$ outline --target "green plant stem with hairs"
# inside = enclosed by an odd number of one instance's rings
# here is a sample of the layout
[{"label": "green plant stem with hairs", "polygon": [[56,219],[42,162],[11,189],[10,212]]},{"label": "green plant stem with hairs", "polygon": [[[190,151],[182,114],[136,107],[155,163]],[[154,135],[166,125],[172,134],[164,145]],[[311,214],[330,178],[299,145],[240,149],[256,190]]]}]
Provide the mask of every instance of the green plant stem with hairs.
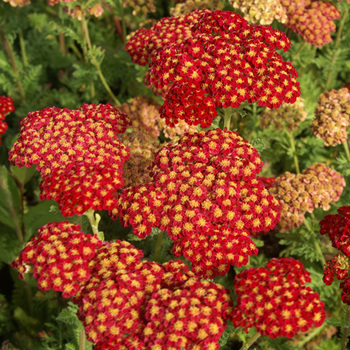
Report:
[{"label": "green plant stem with hairs", "polygon": [[227,108],[225,109],[224,110],[224,116],[223,114],[224,122],[224,127],[223,125],[224,129],[226,127],[229,131],[230,129],[232,114],[231,108]]},{"label": "green plant stem with hairs", "polygon": [[307,43],[304,39],[303,41],[295,55],[294,55],[292,59],[293,61],[294,63],[300,55],[301,53],[304,49]]},{"label": "green plant stem with hairs", "polygon": [[153,260],[157,262],[158,262],[159,259],[161,255],[161,250],[163,241],[164,233],[163,231],[160,231],[157,237],[156,245],[155,249],[154,258]]},{"label": "green plant stem with hairs", "polygon": [[260,333],[256,332],[245,344],[244,343],[240,349],[241,350],[247,350],[258,340],[261,335]]},{"label": "green plant stem with hairs", "polygon": [[315,328],[310,334],[305,337],[302,341],[298,342],[297,349],[297,350],[301,350],[304,349],[304,345],[305,345],[309,342],[315,337],[319,335],[327,326],[327,323],[323,323],[320,327]]},{"label": "green plant stem with hairs", "polygon": [[343,145],[347,158],[347,159],[350,163],[350,154],[349,147],[346,139],[343,143]]},{"label": "green plant stem with hairs", "polygon": [[124,16],[124,10],[123,1],[121,0],[119,0],[118,5],[119,3],[120,13],[120,18],[122,25],[122,39],[124,46],[126,43],[126,26]]},{"label": "green plant stem with hairs", "polygon": [[103,241],[104,240],[103,233],[99,231],[98,226],[101,219],[100,215],[98,214],[95,215],[94,210],[90,208],[90,209],[86,211],[83,215],[85,215],[88,219],[92,229],[94,235],[96,235],[99,239]]},{"label": "green plant stem with hairs", "polygon": [[17,67],[15,60],[13,49],[11,44],[7,41],[5,33],[2,28],[1,31],[1,36],[4,48],[9,58],[11,65],[12,65],[13,73],[15,77],[18,88],[21,97],[25,102],[26,98],[25,93],[20,79]]},{"label": "green plant stem with hairs", "polygon": [[[96,67],[98,75],[103,85],[113,101],[116,106],[121,106],[121,104],[117,98],[114,94],[107,82],[101,70],[100,65],[94,56],[92,58],[92,62],[95,67]],[[92,46],[89,34],[87,21],[84,16],[82,19],[82,29],[85,40],[89,50],[91,50]]]},{"label": "green plant stem with hairs", "polygon": [[23,37],[23,33],[21,29],[19,32],[19,38],[21,53],[23,63],[24,67],[27,67],[29,64],[26,52],[25,43]]},{"label": "green plant stem with hairs", "polygon": [[348,5],[342,15],[339,28],[337,34],[334,47],[334,51],[330,65],[326,83],[325,87],[325,91],[329,91],[331,83],[334,71],[333,68],[336,58],[341,38],[342,33],[346,19],[348,15],[349,10],[349,6]]},{"label": "green plant stem with hairs", "polygon": [[291,132],[287,131],[288,136],[289,138],[292,151],[293,155],[293,159],[297,174],[300,174],[300,169],[298,159],[296,152],[294,136],[292,130]]},{"label": "green plant stem with hairs", "polygon": [[86,348],[86,337],[85,330],[84,328],[79,331],[79,350],[85,350]]}]

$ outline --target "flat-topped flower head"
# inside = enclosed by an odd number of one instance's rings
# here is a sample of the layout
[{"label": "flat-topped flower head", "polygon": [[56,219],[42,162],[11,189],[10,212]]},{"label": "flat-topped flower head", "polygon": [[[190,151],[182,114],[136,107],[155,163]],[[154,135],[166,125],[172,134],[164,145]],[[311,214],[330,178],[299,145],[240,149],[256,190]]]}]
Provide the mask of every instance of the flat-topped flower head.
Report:
[{"label": "flat-topped flower head", "polygon": [[88,280],[91,276],[89,265],[90,260],[94,258],[96,254],[96,249],[102,245],[102,242],[94,236],[86,234],[82,232],[80,226],[72,224],[68,222],[62,222],[58,223],[50,223],[40,228],[37,235],[29,241],[19,255],[14,261],[11,266],[19,271],[19,276],[22,280],[25,273],[29,270],[29,266],[32,266],[33,277],[37,279],[39,289],[46,291],[52,289],[56,291],[63,292],[63,296],[67,298],[75,295],[80,288],[80,284]]},{"label": "flat-topped flower head", "polygon": [[85,17],[91,15],[95,17],[99,17],[103,14],[104,10],[99,0],[93,1],[89,1],[85,0],[81,1],[71,0],[49,0],[47,1],[50,6],[54,6],[59,3],[68,4],[64,9],[71,17],[76,18],[81,21]]},{"label": "flat-topped flower head", "polygon": [[310,282],[310,274],[305,270],[300,262],[292,258],[283,258],[279,259],[272,259],[265,267],[259,268],[250,268],[236,275],[234,282],[235,290],[237,294],[237,304],[232,313],[232,320],[234,327],[242,327],[247,332],[251,327],[255,327],[260,334],[275,338],[282,336],[291,338],[299,331],[305,332],[314,325],[316,327],[321,326],[324,321],[325,317],[324,303],[320,301],[319,295],[313,292],[310,287],[305,287],[305,283]]},{"label": "flat-topped flower head", "polygon": [[333,89],[322,94],[318,101],[318,105],[315,112],[315,118],[312,124],[311,129],[317,137],[323,139],[326,146],[335,146],[344,142],[347,138],[347,128],[350,123],[350,92],[346,87],[338,90]]},{"label": "flat-topped flower head", "polygon": [[290,104],[284,103],[279,108],[275,109],[271,109],[267,108],[261,115],[260,123],[261,127],[265,129],[272,125],[275,129],[293,131],[297,130],[299,126],[300,122],[304,121],[307,117],[307,113],[304,106],[304,100],[299,97],[294,104]]},{"label": "flat-topped flower head", "polygon": [[305,41],[317,47],[324,46],[332,41],[331,35],[336,29],[335,23],[333,21],[340,18],[340,12],[335,5],[328,1],[308,0],[297,1],[293,0],[281,0],[281,4],[287,13],[287,20],[285,24],[286,26],[303,37]]},{"label": "flat-topped flower head", "polygon": [[235,9],[239,9],[243,14],[245,19],[251,23],[258,23],[264,25],[271,24],[275,20],[276,20],[282,23],[285,23],[287,19],[286,11],[283,7],[280,0],[229,0],[229,2]]},{"label": "flat-topped flower head", "polygon": [[209,126],[217,113],[216,108],[239,107],[244,100],[250,103],[257,102],[262,106],[277,108],[284,102],[293,103],[300,94],[299,84],[296,80],[298,74],[290,62],[283,61],[282,56],[277,53],[276,49],[288,50],[291,44],[286,35],[280,31],[260,25],[249,25],[247,21],[240,16],[228,11],[216,11],[202,10],[193,13],[193,17],[181,16],[168,20],[173,23],[181,18],[187,25],[188,33],[184,35],[165,42],[159,39],[162,45],[157,45],[157,52],[153,41],[147,38],[156,35],[159,21],[148,31],[144,29],[138,31],[128,44],[127,49],[134,62],[145,65],[151,60],[149,75],[148,79],[151,86],[158,88],[169,87],[164,104],[159,112],[169,125],[174,125],[180,120],[184,120],[191,125],[200,125],[204,128]]},{"label": "flat-topped flower head", "polygon": [[341,174],[322,163],[315,163],[298,175],[288,172],[279,176],[268,191],[275,196],[281,202],[281,219],[278,225],[278,229],[282,232],[286,232],[293,228],[299,227],[304,221],[306,212],[312,213],[316,208],[320,207],[324,210],[330,210],[330,202],[337,202],[339,199],[346,184],[344,179]]},{"label": "flat-topped flower head", "polygon": [[257,150],[235,132],[217,129],[193,134],[187,133],[175,144],[168,144],[157,153],[150,176],[153,181],[142,186],[124,189],[118,199],[118,207],[111,212],[115,216],[119,215],[124,226],[132,225],[134,234],[142,238],[151,233],[152,227],[157,227],[166,232],[175,243],[174,250],[176,255],[183,255],[191,261],[195,272],[212,278],[218,274],[224,275],[231,264],[239,266],[246,265],[249,255],[258,253],[250,237],[251,233],[271,230],[279,221],[279,203],[265,188],[262,182],[257,176],[263,166]]},{"label": "flat-topped flower head", "polygon": [[123,164],[129,157],[129,153],[126,147],[118,139],[116,133],[123,133],[130,122],[125,115],[121,113],[110,104],[104,105],[89,105],[85,104],[76,110],[62,109],[54,107],[30,113],[20,121],[20,136],[9,153],[11,163],[20,167],[24,166],[29,167],[35,164],[43,179],[40,185],[41,192],[40,199],[53,199],[58,202],[64,216],[80,215],[90,208],[96,210],[109,209],[114,201],[114,194],[123,184]]}]

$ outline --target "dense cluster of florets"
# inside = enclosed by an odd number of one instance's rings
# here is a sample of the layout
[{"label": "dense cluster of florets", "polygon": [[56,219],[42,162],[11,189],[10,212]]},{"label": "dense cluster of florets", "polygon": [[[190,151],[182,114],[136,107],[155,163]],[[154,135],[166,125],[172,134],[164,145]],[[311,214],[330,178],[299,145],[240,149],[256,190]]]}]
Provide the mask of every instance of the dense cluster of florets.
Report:
[{"label": "dense cluster of florets", "polygon": [[344,206],[338,209],[339,214],[331,215],[327,215],[320,223],[320,233],[324,235],[327,234],[332,242],[332,246],[339,250],[344,254],[336,254],[331,260],[327,262],[324,268],[324,276],[323,280],[327,285],[331,285],[334,279],[334,275],[341,282],[340,287],[342,290],[342,295],[341,297],[344,303],[350,305],[350,278],[349,273],[350,263],[349,259],[350,255],[350,206]]},{"label": "dense cluster of florets", "polygon": [[196,10],[213,9],[218,10],[222,10],[224,6],[222,2],[219,0],[184,0],[186,1],[177,2],[175,6],[176,7],[170,8],[170,14],[173,16],[178,16],[185,15],[191,13]]},{"label": "dense cluster of florets", "polygon": [[22,280],[25,274],[32,265],[34,278],[37,279],[39,289],[46,291],[51,289],[62,292],[64,297],[68,298],[76,294],[80,287],[80,283],[88,280],[91,276],[89,265],[89,261],[95,257],[97,248],[101,246],[102,242],[94,236],[88,235],[81,231],[80,226],[72,224],[68,222],[61,222],[48,224],[39,229],[39,233],[27,243],[22,251],[11,265],[19,271],[19,276]]},{"label": "dense cluster of florets", "polygon": [[332,41],[331,33],[335,31],[336,27],[333,21],[336,19],[340,18],[340,12],[335,5],[328,1],[308,0],[302,0],[298,1],[290,0],[281,0],[282,5],[286,11],[288,19],[285,25],[300,35],[309,43],[316,46],[322,46]]},{"label": "dense cluster of florets", "polygon": [[244,100],[250,103],[257,102],[262,106],[277,108],[284,102],[293,103],[300,94],[299,84],[296,80],[298,74],[290,62],[285,62],[275,49],[289,50],[290,41],[283,32],[259,25],[251,25],[239,15],[226,11],[216,11],[202,10],[189,15],[161,20],[149,30],[140,29],[127,45],[127,49],[133,61],[145,66],[151,59],[149,75],[150,85],[160,88],[170,85],[160,112],[170,126],[184,119],[188,124],[209,127],[217,113],[216,108],[239,107]]},{"label": "dense cluster of florets", "polygon": [[[98,0],[94,1],[85,1],[67,0],[48,0],[48,4],[52,6],[53,6],[59,3],[65,3],[68,5],[65,9],[70,16],[79,20],[81,20],[88,14],[92,15],[96,17],[100,17],[103,14],[104,10],[101,4]],[[87,3],[89,7],[86,7]]]},{"label": "dense cluster of florets", "polygon": [[251,23],[259,23],[263,25],[271,24],[275,20],[285,24],[287,17],[285,9],[282,5],[280,0],[229,0],[229,2],[233,7],[235,9],[239,9],[243,14],[245,19]]},{"label": "dense cluster of florets", "polygon": [[19,6],[20,7],[24,7],[22,6],[30,4],[30,0],[3,0],[4,2],[8,2],[11,6],[15,7]]},{"label": "dense cluster of florets", "polygon": [[132,14],[135,16],[139,14],[147,15],[148,13],[152,13],[156,11],[155,1],[153,0],[125,0],[127,1],[123,1],[123,6],[126,7],[131,7],[132,9]]},{"label": "dense cluster of florets", "polygon": [[315,112],[315,120],[313,121],[311,129],[318,138],[322,138],[326,146],[335,146],[347,140],[347,133],[346,129],[350,122],[350,92],[346,87],[338,90],[333,90],[323,93],[318,100],[318,105]]},{"label": "dense cluster of florets", "polygon": [[237,306],[233,309],[232,322],[235,327],[242,327],[246,331],[253,326],[260,334],[275,338],[282,336],[289,338],[293,337],[299,331],[305,332],[314,325],[318,327],[324,322],[325,316],[324,303],[320,301],[319,294],[312,292],[311,287],[305,287],[305,283],[311,282],[310,275],[303,267],[300,262],[292,258],[284,258],[280,259],[272,259],[265,267],[259,268],[250,268],[236,275],[234,282],[235,290],[237,294]]},{"label": "dense cluster of florets", "polygon": [[263,166],[256,149],[234,132],[217,129],[194,134],[186,134],[174,145],[169,144],[162,148],[156,155],[152,171],[150,175],[153,181],[143,186],[124,189],[118,199],[119,206],[113,211],[113,215],[119,215],[125,226],[133,225],[133,233],[142,238],[150,234],[152,227],[157,227],[166,232],[174,242],[174,251],[176,255],[183,255],[192,262],[193,271],[204,276],[226,275],[230,265],[242,266],[247,263],[249,255],[258,253],[249,233],[270,231],[279,221],[279,202],[270,195],[257,175]]},{"label": "dense cluster of florets", "polygon": [[129,157],[129,153],[126,147],[118,139],[116,133],[123,133],[130,122],[125,115],[121,113],[110,104],[104,105],[89,105],[85,104],[76,110],[62,109],[54,107],[30,113],[20,121],[20,136],[9,153],[11,163],[20,167],[36,165],[43,179],[40,185],[41,199],[53,199],[58,202],[64,216],[80,215],[90,208],[95,210],[110,209],[114,201],[114,194],[123,184],[123,164]]},{"label": "dense cluster of florets", "polygon": [[304,121],[307,117],[307,113],[304,107],[304,101],[302,98],[298,98],[294,104],[290,104],[284,103],[279,108],[275,109],[266,109],[261,115],[260,124],[262,128],[268,128],[271,124],[275,129],[279,129],[281,130],[286,129],[289,131],[293,131],[297,130],[300,122]]},{"label": "dense cluster of florets", "polygon": [[[1,96],[0,97],[0,136],[4,134],[8,128],[8,126],[6,122],[4,121],[7,114],[12,112],[15,111],[15,110],[12,98],[11,97]],[[0,146],[1,144],[1,136],[0,138]]]},{"label": "dense cluster of florets", "polygon": [[297,228],[303,223],[306,212],[312,213],[315,208],[321,207],[325,210],[330,210],[330,203],[338,201],[345,186],[345,181],[341,174],[322,163],[316,163],[298,175],[288,172],[276,178],[275,182],[269,190],[281,203],[281,218],[278,227],[281,232],[286,232],[293,228]]}]

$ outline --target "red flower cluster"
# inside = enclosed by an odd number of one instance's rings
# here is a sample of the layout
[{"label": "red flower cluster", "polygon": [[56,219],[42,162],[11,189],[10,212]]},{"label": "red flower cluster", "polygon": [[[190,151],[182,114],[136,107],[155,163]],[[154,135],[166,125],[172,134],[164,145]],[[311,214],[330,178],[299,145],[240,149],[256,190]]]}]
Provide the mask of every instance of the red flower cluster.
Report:
[{"label": "red flower cluster", "polygon": [[150,175],[152,182],[141,186],[124,189],[118,199],[119,206],[112,211],[113,216],[119,215],[125,226],[132,225],[134,232],[138,237],[143,238],[151,233],[152,227],[157,227],[166,232],[175,243],[174,250],[176,255],[183,255],[192,262],[194,272],[212,278],[218,274],[225,275],[231,265],[241,266],[247,263],[249,255],[258,253],[250,237],[251,233],[271,230],[279,220],[279,202],[270,195],[257,175],[263,166],[256,150],[234,132],[217,129],[193,134],[185,134],[176,144],[163,147],[156,155],[154,166]]},{"label": "red flower cluster", "polygon": [[33,266],[33,275],[38,281],[38,286],[41,290],[46,291],[51,289],[62,292],[64,297],[68,298],[76,294],[80,287],[80,283],[89,280],[91,273],[89,267],[89,262],[96,254],[96,249],[101,246],[102,242],[94,236],[88,235],[81,231],[79,225],[75,225],[68,222],[61,222],[48,224],[39,229],[38,235],[30,240],[20,254],[14,261],[11,266],[19,271],[19,276],[22,280],[29,267],[28,263]]},{"label": "red flower cluster", "polygon": [[133,269],[129,268],[125,270],[111,270],[109,276],[99,281],[84,292],[78,313],[79,318],[83,321],[89,339],[96,343],[96,349],[126,349],[130,350],[153,349],[165,350],[169,349],[180,350],[184,348],[213,349],[219,349],[218,340],[226,327],[226,323],[232,304],[228,291],[212,282],[203,281],[193,276],[186,265],[179,261],[171,261],[162,265],[151,262],[143,262],[137,265]]},{"label": "red flower cluster", "polygon": [[[181,36],[172,36],[172,30],[169,34],[170,39],[165,42],[161,34],[157,35],[157,28],[161,25],[161,21],[156,24],[149,30],[143,29],[137,32],[128,44],[127,49],[134,62],[144,65],[152,58],[149,75],[150,84],[158,88],[163,88],[167,85],[171,84],[160,112],[170,126],[181,120],[185,120],[190,126],[199,124],[203,127],[209,127],[217,113],[216,107],[225,108],[229,107],[238,108],[244,100],[252,103],[258,101],[259,105],[274,108],[279,107],[283,101],[293,103],[300,94],[299,83],[296,82],[297,72],[290,62],[285,62],[280,55],[276,53],[276,49],[289,50],[290,42],[284,33],[262,25],[251,25],[239,15],[226,11],[216,11],[202,10],[189,15],[167,20],[173,23],[181,19],[188,25],[186,35],[179,29]],[[159,45],[154,44],[154,37],[158,38]]]},{"label": "red flower cluster", "polygon": [[327,234],[332,242],[332,246],[340,250],[345,255],[350,257],[350,206],[344,206],[338,209],[339,214],[333,215],[327,215],[320,223],[320,233],[323,235]]},{"label": "red flower cluster", "polygon": [[266,267],[258,268],[250,268],[236,275],[234,283],[235,290],[237,294],[237,306],[233,309],[232,318],[233,325],[236,327],[242,327],[246,332],[250,327],[255,327],[260,334],[275,338],[282,336],[290,338],[300,331],[306,332],[313,324],[317,327],[323,323],[325,318],[324,303],[320,301],[319,294],[312,292],[311,287],[305,287],[305,283],[311,282],[310,275],[303,267],[300,262],[292,258],[282,258],[280,259],[273,259],[268,263]]},{"label": "red flower cluster", "polygon": [[276,182],[269,188],[269,192],[277,198],[281,204],[281,219],[278,226],[281,232],[286,232],[293,228],[297,228],[303,223],[306,212],[312,213],[316,208],[320,207],[325,210],[329,210],[331,202],[337,202],[339,199],[346,184],[344,179],[341,174],[322,163],[315,163],[298,175],[288,172],[276,178]]},{"label": "red flower cluster", "polygon": [[124,133],[129,122],[128,118],[110,104],[104,105],[89,105],[85,104],[76,110],[62,109],[54,107],[39,111],[29,113],[20,123],[21,135],[9,153],[11,163],[20,167],[36,165],[43,179],[40,185],[41,199],[53,199],[58,202],[63,215],[66,216],[81,215],[90,208],[95,210],[110,209],[114,201],[114,194],[116,190],[123,186],[123,164],[129,157],[129,153],[126,147],[118,140],[116,133]]},{"label": "red flower cluster", "polygon": [[331,33],[335,31],[336,27],[333,20],[340,18],[340,11],[331,2],[314,0],[303,0],[299,1],[291,0],[281,0],[282,5],[286,10],[288,19],[285,25],[300,35],[309,43],[318,47],[326,44],[332,41]]},{"label": "red flower cluster", "polygon": [[[1,96],[0,97],[0,135],[6,134],[5,133],[8,128],[8,127],[5,121],[4,122],[5,118],[6,114],[7,114],[16,110],[15,109],[12,98],[11,97]],[[1,137],[0,139],[0,146],[1,144]]]}]

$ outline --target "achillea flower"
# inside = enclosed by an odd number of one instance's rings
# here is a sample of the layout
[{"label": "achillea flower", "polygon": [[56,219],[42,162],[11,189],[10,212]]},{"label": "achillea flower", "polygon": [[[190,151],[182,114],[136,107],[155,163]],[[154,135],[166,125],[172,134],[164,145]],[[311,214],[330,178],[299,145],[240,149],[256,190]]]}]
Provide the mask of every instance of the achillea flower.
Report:
[{"label": "achillea flower", "polygon": [[306,212],[312,213],[315,208],[321,207],[325,210],[329,210],[331,202],[337,202],[345,186],[345,181],[341,174],[336,171],[329,168],[324,164],[315,163],[298,175],[288,172],[276,178],[276,181],[269,190],[281,203],[281,219],[278,225],[278,229],[282,232],[286,232],[293,228],[299,227],[303,222],[305,218],[304,216]]},{"label": "achillea flower", "polygon": [[[8,127],[7,123],[4,121],[7,114],[12,112],[15,111],[15,110],[12,98],[11,97],[1,96],[0,97],[0,135],[4,135],[8,128]],[[1,136],[0,138],[0,146],[1,144]]]},{"label": "achillea flower", "polygon": [[210,9],[213,5],[216,10],[222,10],[224,7],[223,3],[218,0],[214,0],[212,4],[209,0],[186,0],[181,2],[177,2],[176,6],[171,8],[170,9],[170,14],[173,16],[178,16],[185,15],[191,13],[196,10]]},{"label": "achillea flower", "polygon": [[350,229],[350,206],[344,206],[338,209],[339,214],[333,215],[327,215],[320,223],[320,233],[323,235],[327,234],[332,242],[332,246],[340,250],[344,254],[336,254],[332,259],[328,261],[324,267],[324,275],[323,280],[326,285],[330,285],[333,283],[334,277],[341,282],[340,287],[342,290],[341,300],[350,306],[350,277],[349,273],[350,263],[349,256],[350,258],[350,241],[349,237]]},{"label": "achillea flower", "polygon": [[339,214],[331,215],[327,215],[320,223],[320,233],[323,235],[327,234],[332,242],[332,246],[338,249],[347,256],[350,256],[350,207],[344,206],[337,210]]},{"label": "achillea flower", "polygon": [[104,105],[84,105],[75,110],[61,109],[54,107],[39,111],[29,113],[20,123],[20,129],[21,135],[9,153],[10,162],[20,167],[36,165],[43,179],[40,185],[41,199],[53,199],[58,202],[64,216],[80,215],[90,208],[96,210],[109,209],[115,200],[113,195],[123,184],[123,165],[129,156],[127,149],[116,137],[116,132],[121,133],[125,131],[129,121],[125,115],[121,113],[110,104]]},{"label": "achillea flower", "polygon": [[40,228],[38,234],[27,243],[21,253],[13,262],[11,266],[19,271],[19,276],[22,280],[25,274],[29,269],[29,265],[32,265],[34,278],[37,279],[39,289],[46,291],[51,289],[62,292],[64,297],[68,298],[76,294],[82,283],[91,277],[89,266],[89,261],[95,257],[97,248],[101,246],[102,242],[94,236],[89,235],[82,232],[80,226],[72,224],[68,222],[62,222],[58,223],[50,223]]},{"label": "achillea flower", "polygon": [[[160,88],[170,85],[164,104],[160,111],[161,115],[171,127],[180,120],[184,120],[191,125],[200,125],[204,128],[210,126],[217,113],[216,107],[225,108],[229,107],[238,108],[244,100],[252,103],[258,101],[259,105],[277,109],[283,102],[293,103],[300,94],[299,84],[296,80],[298,74],[290,62],[285,62],[280,55],[276,53],[276,49],[289,50],[290,42],[284,33],[259,25],[250,25],[240,16],[228,11],[212,11],[204,10],[193,13],[197,16],[190,27],[190,34],[176,39],[170,40],[155,52],[153,42],[145,39],[155,33],[154,26],[148,31],[141,30],[134,36],[128,44],[132,50],[128,50],[134,62],[145,65],[151,57],[149,80],[151,85]],[[175,17],[186,20],[187,16]],[[135,50],[137,44],[138,55]]]},{"label": "achillea flower", "polygon": [[103,14],[104,10],[102,6],[98,1],[94,2],[89,1],[89,6],[91,7],[86,8],[86,4],[79,2],[75,0],[48,0],[48,3],[50,6],[54,6],[59,3],[73,3],[73,4],[65,8],[64,8],[71,17],[76,18],[80,20],[87,15],[87,13],[96,17],[100,17]]},{"label": "achillea flower", "polygon": [[194,272],[207,276],[226,275],[230,265],[242,266],[247,263],[248,256],[258,252],[250,237],[251,233],[271,230],[279,220],[279,203],[264,187],[262,182],[256,177],[262,167],[262,163],[256,150],[234,132],[217,129],[195,134],[186,133],[175,145],[168,144],[158,152],[150,176],[153,181],[143,186],[124,189],[118,199],[119,205],[112,212],[113,217],[119,215],[124,226],[132,225],[134,234],[141,238],[151,234],[151,227],[157,227],[166,232],[175,243],[174,250],[176,255],[184,254],[192,263]]},{"label": "achillea flower", "polygon": [[152,13],[156,11],[155,1],[153,0],[128,0],[123,2],[123,7],[130,7],[133,9],[132,14],[135,16],[139,14],[147,15],[148,13]]},{"label": "achillea flower", "polygon": [[236,275],[234,282],[235,290],[237,294],[237,306],[233,309],[232,320],[234,327],[241,327],[246,331],[253,326],[260,334],[275,338],[282,336],[291,338],[299,331],[305,332],[314,325],[316,327],[321,326],[325,318],[324,303],[320,301],[319,295],[313,292],[310,287],[305,287],[305,283],[311,282],[310,275],[303,267],[300,262],[292,258],[283,258],[279,259],[273,259],[268,263],[266,267],[258,268],[250,268]]},{"label": "achillea flower", "polygon": [[16,6],[23,7],[25,5],[26,5],[30,4],[30,0],[4,0],[2,1],[7,2],[13,7],[18,7]]},{"label": "achillea flower", "polygon": [[302,36],[305,40],[307,42],[318,47],[323,46],[332,41],[331,33],[336,31],[336,27],[333,20],[340,18],[340,11],[332,3],[327,1],[307,0],[293,1],[295,0],[281,0],[282,5],[287,12],[288,19],[285,25]]},{"label": "achillea flower", "polygon": [[243,14],[245,19],[251,23],[259,23],[263,25],[271,24],[275,19],[283,24],[287,21],[287,17],[286,12],[282,5],[280,0],[229,0],[229,2],[235,9],[239,9]]},{"label": "achillea flower", "polygon": [[226,327],[226,321],[232,308],[232,303],[228,291],[221,286],[212,282],[202,281],[191,273],[187,266],[180,261],[170,261],[162,265],[152,262],[142,262],[131,268],[124,270],[116,269],[112,266],[108,269],[109,275],[96,283],[92,283],[83,293],[78,314],[84,325],[89,339],[96,343],[95,349],[161,349],[174,349],[178,350],[189,345],[203,349],[218,349],[217,341]]},{"label": "achillea flower", "polygon": [[281,130],[286,129],[290,131],[297,130],[300,122],[305,120],[307,117],[307,113],[304,107],[304,100],[299,97],[294,104],[290,104],[284,103],[279,108],[275,109],[265,109],[261,116],[260,123],[261,127],[267,129],[271,124],[275,129],[279,129]]},{"label": "achillea flower", "polygon": [[318,105],[315,112],[315,118],[312,124],[311,129],[318,138],[322,138],[326,146],[335,146],[344,142],[347,138],[346,128],[350,123],[350,92],[346,87],[338,90],[332,90],[321,95],[318,101]]},{"label": "achillea flower", "polygon": [[126,114],[131,121],[132,122],[131,127],[135,130],[141,130],[147,134],[152,140],[157,140],[160,134],[160,130],[159,121],[160,117],[159,112],[159,107],[153,100],[138,96],[138,97],[133,98],[128,102],[117,108],[123,113]]}]

